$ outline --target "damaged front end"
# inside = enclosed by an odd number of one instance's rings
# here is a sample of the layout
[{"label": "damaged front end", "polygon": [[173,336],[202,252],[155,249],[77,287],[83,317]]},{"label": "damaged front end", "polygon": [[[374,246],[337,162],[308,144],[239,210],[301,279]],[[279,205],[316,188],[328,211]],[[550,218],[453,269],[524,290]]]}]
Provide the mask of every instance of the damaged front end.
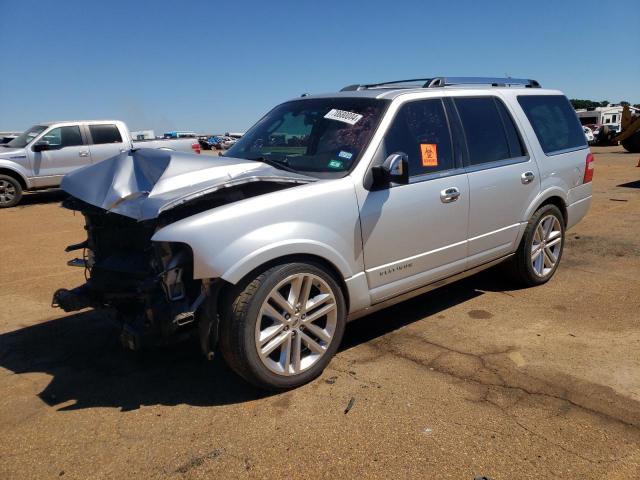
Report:
[{"label": "damaged front end", "polygon": [[195,279],[193,273],[193,256],[189,245],[178,243],[151,242],[153,235],[161,228],[184,218],[227,204],[311,181],[305,177],[274,169],[266,165],[243,162],[220,161],[212,158],[203,162],[189,157],[181,164],[182,156],[174,152],[142,151],[127,153],[72,173],[63,180],[62,188],[73,196],[63,202],[63,207],[81,213],[85,219],[86,241],[67,247],[67,251],[82,251],[82,257],[70,261],[69,265],[85,268],[87,283],[71,290],[60,289],[54,293],[52,305],[69,312],[86,308],[103,309],[113,313],[122,325],[121,341],[126,347],[136,350],[148,345],[157,345],[197,336],[203,353],[211,357],[217,341],[217,297],[222,284],[221,279]]},{"label": "damaged front end", "polygon": [[134,350],[149,344],[161,344],[193,335],[196,320],[209,322],[208,318],[196,318],[197,311],[201,317],[204,309],[200,309],[217,289],[216,280],[194,280],[192,272],[193,265],[191,252],[188,245],[151,242],[151,237],[161,224],[157,220],[137,221],[118,214],[110,213],[72,197],[64,202],[64,207],[80,212],[84,215],[87,241],[68,247],[67,251],[82,250],[83,258],[70,261],[71,265],[85,268],[88,282],[72,290],[60,289],[53,295],[53,305],[68,312],[86,308],[111,309],[123,326],[121,338],[124,345]]}]

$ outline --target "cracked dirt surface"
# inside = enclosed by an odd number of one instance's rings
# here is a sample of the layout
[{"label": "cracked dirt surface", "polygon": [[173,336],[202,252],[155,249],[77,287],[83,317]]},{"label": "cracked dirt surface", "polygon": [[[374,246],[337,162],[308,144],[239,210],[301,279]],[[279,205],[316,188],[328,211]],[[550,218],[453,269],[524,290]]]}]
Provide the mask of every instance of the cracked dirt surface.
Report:
[{"label": "cracked dirt surface", "polygon": [[586,220],[569,232],[561,269],[549,284],[533,289],[515,290],[498,270],[492,270],[349,324],[343,347],[319,380],[294,391],[267,396],[236,379],[219,358],[207,364],[190,344],[135,355],[119,349],[115,327],[92,311],[64,316],[48,307],[52,291],[82,282],[82,273],[66,267],[65,245],[82,240],[82,219],[58,208],[59,191],[28,195],[25,206],[0,212],[5,241],[0,246],[0,392],[0,479],[46,478],[439,478],[472,479],[483,474],[493,479],[640,479],[640,190],[638,158],[614,148],[596,148],[595,202]]}]

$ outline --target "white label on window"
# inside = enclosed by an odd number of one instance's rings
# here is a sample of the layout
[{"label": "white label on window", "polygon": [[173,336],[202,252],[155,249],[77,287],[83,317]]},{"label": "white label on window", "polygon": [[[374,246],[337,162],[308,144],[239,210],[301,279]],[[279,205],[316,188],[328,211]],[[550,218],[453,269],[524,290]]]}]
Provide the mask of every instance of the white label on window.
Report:
[{"label": "white label on window", "polygon": [[338,121],[346,123],[351,125],[355,125],[363,116],[359,114],[347,111],[340,110],[336,109],[331,109],[324,117],[324,118]]}]

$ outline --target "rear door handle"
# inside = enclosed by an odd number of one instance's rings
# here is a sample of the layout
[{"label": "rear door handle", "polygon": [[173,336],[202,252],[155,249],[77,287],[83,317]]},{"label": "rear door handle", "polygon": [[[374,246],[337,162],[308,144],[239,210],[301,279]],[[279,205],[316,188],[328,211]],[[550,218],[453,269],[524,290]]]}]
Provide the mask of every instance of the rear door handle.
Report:
[{"label": "rear door handle", "polygon": [[89,156],[89,152],[87,151],[80,151],[79,154],[80,157],[87,157]]},{"label": "rear door handle", "polygon": [[460,190],[456,187],[448,187],[440,192],[440,198],[443,203],[450,203],[456,201],[460,195]]},{"label": "rear door handle", "polygon": [[534,179],[535,175],[532,171],[528,171],[523,173],[522,172],[521,179],[522,184],[527,184],[531,183]]}]

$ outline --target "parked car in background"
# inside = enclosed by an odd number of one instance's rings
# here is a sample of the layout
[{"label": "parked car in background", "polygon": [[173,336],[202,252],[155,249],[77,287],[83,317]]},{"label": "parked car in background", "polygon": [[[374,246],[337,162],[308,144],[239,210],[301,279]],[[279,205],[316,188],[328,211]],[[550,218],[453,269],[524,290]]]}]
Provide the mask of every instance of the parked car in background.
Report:
[{"label": "parked car in background", "polygon": [[591,144],[594,140],[594,135],[592,131],[589,127],[583,126],[583,130],[585,135],[585,137],[588,143]]},{"label": "parked car in background", "polygon": [[222,149],[228,149],[236,143],[237,139],[227,136],[222,136],[219,135],[215,136],[209,137],[208,141],[212,148],[213,149],[221,150]]},{"label": "parked car in background", "polygon": [[587,124],[583,126],[586,127],[590,129],[595,137],[597,137],[597,132],[598,134],[600,127],[601,129],[602,124]]},{"label": "parked car in background", "polygon": [[230,137],[233,138],[237,140],[241,138],[244,136],[244,132],[227,132],[224,134],[226,137]]},{"label": "parked car in background", "polygon": [[611,146],[619,144],[615,139],[615,138],[621,129],[620,124],[613,124],[612,123],[600,125],[594,132],[594,140],[592,143],[593,145],[604,146]]},{"label": "parked car in background", "polygon": [[598,140],[599,133],[602,126],[601,124],[587,124],[582,126],[591,130],[593,136],[593,140],[590,142],[593,144],[597,144]]},{"label": "parked car in background", "polygon": [[572,106],[561,91],[542,89],[537,81],[508,78],[435,78],[344,87],[342,92],[294,99],[273,108],[221,158],[205,159],[174,152],[136,151],[122,163],[114,159],[66,175],[62,186],[71,196],[63,205],[84,215],[88,239],[73,247],[86,253],[76,262],[87,270],[88,282],[72,290],[60,289],[54,294],[53,305],[71,311],[89,307],[115,310],[123,325],[121,339],[128,348],[194,336],[209,359],[218,346],[229,366],[251,383],[267,389],[286,389],[304,384],[320,375],[340,346],[346,322],[506,261],[517,282],[531,287],[550,281],[560,264],[566,231],[582,220],[591,203],[594,160]]},{"label": "parked car in background", "polygon": [[0,145],[0,208],[12,207],[20,201],[23,191],[55,187],[59,186],[64,175],[76,169],[87,165],[94,164],[111,157],[127,153],[133,149],[146,148],[185,152],[201,153],[199,144],[188,138],[178,139],[132,140],[128,129],[124,122],[112,120],[94,120],[90,121],[51,122],[34,125],[21,135],[7,143]]},{"label": "parked car in background", "polygon": [[197,139],[200,146],[202,150],[211,150],[212,148],[211,144],[208,141],[209,136],[204,136],[200,135]]},{"label": "parked car in background", "polygon": [[2,145],[7,143],[20,136],[20,132],[3,132],[0,136],[0,145]]},{"label": "parked car in background", "polygon": [[230,137],[224,137],[226,138],[222,141],[221,145],[223,149],[229,149],[238,141],[236,138]]},{"label": "parked car in background", "polygon": [[210,149],[214,149],[219,150],[222,148],[222,142],[225,138],[218,136],[211,136],[207,139],[207,143],[210,145]]},{"label": "parked car in background", "polygon": [[166,132],[163,134],[163,138],[166,139],[189,138],[197,138],[198,135],[194,132],[188,131],[169,131],[171,132]]}]

